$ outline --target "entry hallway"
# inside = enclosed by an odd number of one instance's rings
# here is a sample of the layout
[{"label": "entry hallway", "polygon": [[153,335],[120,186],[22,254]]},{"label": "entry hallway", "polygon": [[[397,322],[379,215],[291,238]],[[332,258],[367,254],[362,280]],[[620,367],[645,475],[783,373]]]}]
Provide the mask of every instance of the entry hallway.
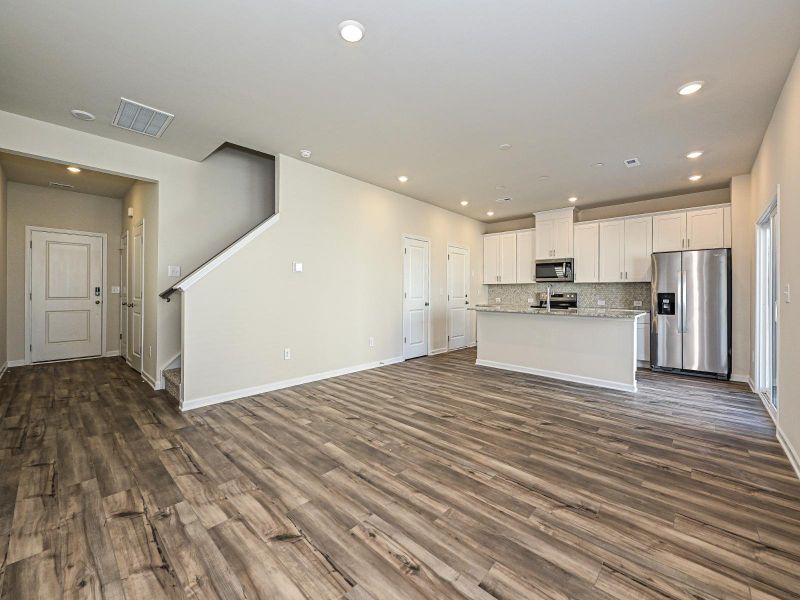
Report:
[{"label": "entry hallway", "polygon": [[2,599],[75,597],[140,598],[336,598],[388,600],[394,598],[609,598],[797,598],[800,591],[800,485],[775,438],[774,426],[758,399],[741,385],[640,372],[639,394],[618,393],[474,366],[475,351],[467,350],[376,369],[180,414],[164,392],[152,392],[119,358],[14,368],[1,381],[0,539],[3,554]]}]

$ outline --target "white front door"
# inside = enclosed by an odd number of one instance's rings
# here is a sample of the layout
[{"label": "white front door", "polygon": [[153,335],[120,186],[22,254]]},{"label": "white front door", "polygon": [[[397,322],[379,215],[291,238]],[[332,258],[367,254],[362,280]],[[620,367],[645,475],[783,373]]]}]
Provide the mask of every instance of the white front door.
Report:
[{"label": "white front door", "polygon": [[428,355],[429,306],[429,242],[409,237],[404,237],[404,275],[403,298],[403,355],[405,359]]},{"label": "white front door", "polygon": [[32,362],[50,361],[99,356],[102,351],[103,238],[99,235],[58,232],[33,229],[31,233],[31,288],[30,292],[31,312],[31,335],[30,350]]},{"label": "white front door", "polygon": [[454,246],[448,246],[448,268],[447,272],[448,290],[448,350],[466,347],[468,343],[468,332],[469,322],[467,310],[469,306],[469,286],[470,278],[469,253],[468,249]]},{"label": "white front door", "polygon": [[120,355],[128,360],[128,335],[129,315],[128,304],[130,301],[128,291],[128,273],[129,265],[128,242],[128,233],[127,231],[121,236],[120,251],[120,343]]},{"label": "white front door", "polygon": [[128,356],[130,365],[138,371],[142,372],[143,328],[143,299],[144,277],[144,223],[135,226],[133,233],[132,256],[130,275],[129,309],[130,307],[129,350]]}]

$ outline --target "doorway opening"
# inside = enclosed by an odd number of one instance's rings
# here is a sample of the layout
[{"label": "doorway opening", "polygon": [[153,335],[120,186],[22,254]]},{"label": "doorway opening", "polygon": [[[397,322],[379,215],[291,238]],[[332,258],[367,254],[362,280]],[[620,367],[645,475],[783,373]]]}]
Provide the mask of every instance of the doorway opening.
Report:
[{"label": "doorway opening", "polygon": [[757,222],[756,251],[756,306],[755,383],[756,391],[765,399],[768,406],[777,411],[779,404],[778,392],[779,312],[779,292],[780,288],[779,275],[779,199],[777,194]]},{"label": "doorway opening", "polygon": [[403,359],[409,359],[429,355],[430,323],[430,243],[427,239],[410,236],[403,236]]}]

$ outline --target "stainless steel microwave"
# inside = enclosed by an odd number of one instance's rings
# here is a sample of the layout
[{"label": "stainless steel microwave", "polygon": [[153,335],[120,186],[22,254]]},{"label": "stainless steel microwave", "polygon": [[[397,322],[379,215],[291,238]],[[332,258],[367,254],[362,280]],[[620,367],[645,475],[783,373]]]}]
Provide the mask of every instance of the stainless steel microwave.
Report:
[{"label": "stainless steel microwave", "polygon": [[535,266],[535,282],[573,282],[574,278],[573,271],[573,259],[568,258],[562,259],[553,259],[537,260]]}]

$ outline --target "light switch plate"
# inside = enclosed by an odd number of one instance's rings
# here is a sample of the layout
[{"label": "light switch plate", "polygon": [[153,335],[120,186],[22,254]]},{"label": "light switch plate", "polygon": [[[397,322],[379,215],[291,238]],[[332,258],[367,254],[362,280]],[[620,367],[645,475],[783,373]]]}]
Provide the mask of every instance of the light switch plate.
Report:
[{"label": "light switch plate", "polygon": [[784,293],[785,299],[785,303],[790,303],[791,301],[791,294],[790,285],[786,284]]},{"label": "light switch plate", "polygon": [[120,292],[120,287],[118,286],[112,286],[111,289],[111,293],[114,294],[119,294]]},{"label": "light switch plate", "polygon": [[602,299],[598,299],[597,301],[597,305],[600,306],[604,306],[606,305],[606,301]]},{"label": "light switch plate", "polygon": [[181,271],[180,266],[177,266],[172,265],[168,266],[168,276],[173,277],[180,277]]},{"label": "light switch plate", "polygon": [[296,272],[303,272],[303,263],[301,262],[294,262],[293,265],[293,271]]},{"label": "light switch plate", "polygon": [[633,304],[635,308],[641,308],[642,306],[642,301],[640,300],[635,300],[633,303]]}]

